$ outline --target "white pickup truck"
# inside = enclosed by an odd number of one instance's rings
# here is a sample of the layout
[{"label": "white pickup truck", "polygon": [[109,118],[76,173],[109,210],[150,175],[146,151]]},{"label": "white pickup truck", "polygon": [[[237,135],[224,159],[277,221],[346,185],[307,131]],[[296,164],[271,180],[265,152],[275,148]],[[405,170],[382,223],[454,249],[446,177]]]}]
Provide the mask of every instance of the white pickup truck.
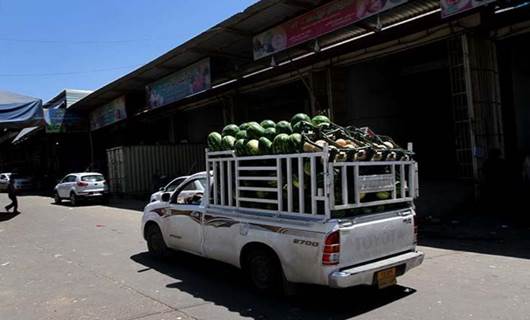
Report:
[{"label": "white pickup truck", "polygon": [[[142,221],[142,233],[152,254],[159,257],[165,256],[170,248],[225,262],[241,268],[258,289],[267,290],[287,284],[298,283],[315,284],[339,288],[361,285],[373,285],[383,288],[396,284],[396,278],[422,263],[424,254],[416,250],[416,230],[413,200],[418,195],[417,166],[414,161],[358,161],[346,162],[330,161],[327,147],[321,152],[278,155],[237,157],[233,151],[206,152],[207,171],[190,176],[171,196],[163,195],[161,200],[146,205]],[[198,181],[205,186],[205,193],[187,190]]]}]

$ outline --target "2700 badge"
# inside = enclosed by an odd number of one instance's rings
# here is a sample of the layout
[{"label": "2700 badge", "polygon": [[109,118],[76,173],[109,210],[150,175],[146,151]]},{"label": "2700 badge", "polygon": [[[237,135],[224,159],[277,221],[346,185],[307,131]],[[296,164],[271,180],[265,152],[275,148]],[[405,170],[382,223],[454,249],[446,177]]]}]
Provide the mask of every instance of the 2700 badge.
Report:
[{"label": "2700 badge", "polygon": [[293,242],[295,244],[304,245],[314,247],[318,247],[320,243],[307,240],[299,239],[294,239]]}]

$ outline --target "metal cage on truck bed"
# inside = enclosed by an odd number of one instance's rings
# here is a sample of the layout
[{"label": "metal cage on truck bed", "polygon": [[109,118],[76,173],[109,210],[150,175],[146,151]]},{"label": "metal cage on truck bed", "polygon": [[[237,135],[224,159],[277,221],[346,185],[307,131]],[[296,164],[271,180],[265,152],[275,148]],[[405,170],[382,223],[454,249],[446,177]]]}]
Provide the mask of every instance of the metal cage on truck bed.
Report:
[{"label": "metal cage on truck bed", "polygon": [[320,152],[238,157],[233,151],[210,152],[206,149],[206,167],[212,174],[208,176],[208,206],[220,209],[250,211],[260,213],[320,219],[331,218],[334,212],[344,211],[404,203],[411,203],[418,194],[417,164],[413,161],[366,161],[330,162],[327,146]]}]

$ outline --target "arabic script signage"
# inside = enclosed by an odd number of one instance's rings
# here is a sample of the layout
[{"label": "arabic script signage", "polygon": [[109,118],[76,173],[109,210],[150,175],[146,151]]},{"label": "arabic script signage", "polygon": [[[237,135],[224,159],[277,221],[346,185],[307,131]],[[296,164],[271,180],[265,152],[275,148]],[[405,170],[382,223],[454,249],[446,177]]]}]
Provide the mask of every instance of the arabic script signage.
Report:
[{"label": "arabic script signage", "polygon": [[256,60],[273,54],[321,36],[339,29],[407,2],[409,0],[336,0],[317,8],[303,15],[286,22],[255,36],[253,40],[254,59]]},{"label": "arabic script signage", "polygon": [[125,103],[125,98],[126,97],[122,96],[96,109],[90,113],[90,129],[93,131],[98,129],[112,124],[127,118],[126,108]]},{"label": "arabic script signage", "polygon": [[211,88],[211,78],[210,59],[204,59],[155,82],[147,86],[146,85],[147,102],[149,108],[157,108],[182,99],[200,92],[207,90]]},{"label": "arabic script signage", "polygon": [[47,108],[43,109],[45,123],[45,127],[46,133],[54,133],[77,132],[82,132],[87,129],[83,126],[83,120],[76,112],[68,110],[62,107],[56,108]]},{"label": "arabic script signage", "polygon": [[456,14],[476,8],[487,4],[495,2],[495,0],[441,0],[442,16],[444,18]]}]

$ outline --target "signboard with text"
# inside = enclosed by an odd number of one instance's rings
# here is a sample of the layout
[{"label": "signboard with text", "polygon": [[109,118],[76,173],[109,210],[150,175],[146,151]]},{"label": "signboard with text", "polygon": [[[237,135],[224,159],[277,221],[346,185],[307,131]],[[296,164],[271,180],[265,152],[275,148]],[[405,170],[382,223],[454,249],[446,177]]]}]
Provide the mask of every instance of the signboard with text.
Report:
[{"label": "signboard with text", "polygon": [[90,127],[91,131],[107,126],[127,118],[126,107],[125,102],[125,98],[126,97],[122,96],[96,109],[90,113]]},{"label": "signboard with text", "polygon": [[73,112],[61,107],[62,108],[47,108],[43,109],[45,124],[46,133],[82,132],[86,130],[83,124],[83,120],[77,113]]},{"label": "signboard with text", "polygon": [[211,88],[211,76],[210,59],[205,59],[198,62],[161,79],[147,86],[146,87],[146,91],[148,107],[154,109],[168,104],[209,89]]},{"label": "signboard with text", "polygon": [[253,39],[253,43],[254,59],[256,60],[273,54],[337,30],[407,2],[409,0],[336,0],[329,3],[257,35]]},{"label": "signboard with text", "polygon": [[473,9],[487,4],[495,2],[495,0],[441,0],[442,17],[444,18],[449,16]]}]

